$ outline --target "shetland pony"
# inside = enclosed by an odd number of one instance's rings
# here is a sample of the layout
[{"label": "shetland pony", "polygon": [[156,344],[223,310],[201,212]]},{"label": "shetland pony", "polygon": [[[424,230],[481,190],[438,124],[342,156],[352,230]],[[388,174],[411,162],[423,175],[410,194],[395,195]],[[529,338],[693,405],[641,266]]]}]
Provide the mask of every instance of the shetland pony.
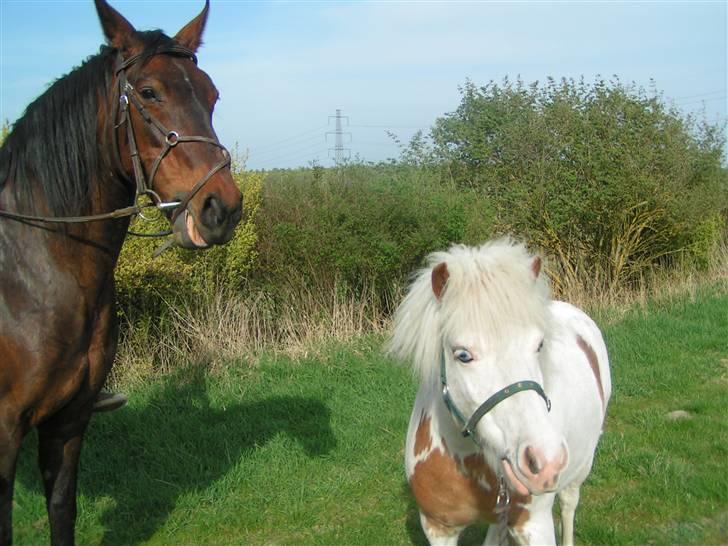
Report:
[{"label": "shetland pony", "polygon": [[570,304],[551,300],[545,275],[541,274],[541,259],[509,239],[499,239],[477,247],[456,246],[429,256],[429,267],[419,273],[397,311],[389,350],[400,358],[410,361],[421,382],[412,413],[405,448],[406,476],[419,509],[422,528],[431,544],[455,545],[463,528],[481,520],[489,523],[485,545],[515,543],[535,545],[556,544],[552,508],[556,495],[561,503],[563,545],[573,545],[573,523],[581,485],[588,476],[602,428],[612,387],[607,352],[600,330],[586,314]]},{"label": "shetland pony", "polygon": [[[218,140],[210,123],[218,93],[211,80],[196,64],[196,54],[206,22],[209,4],[172,38],[159,31],[139,32],[104,0],[94,0],[107,44],[99,53],[54,83],[26,109],[0,148],[0,546],[12,543],[11,516],[16,463],[22,440],[32,427],[38,430],[39,460],[53,545],[74,544],[77,472],[82,441],[96,398],[114,361],[118,336],[115,305],[114,270],[129,224],[129,217],[152,205],[168,214],[176,242],[190,249],[228,242],[241,217],[242,197],[230,173],[230,156]],[[53,43],[44,48],[52,56]]]}]

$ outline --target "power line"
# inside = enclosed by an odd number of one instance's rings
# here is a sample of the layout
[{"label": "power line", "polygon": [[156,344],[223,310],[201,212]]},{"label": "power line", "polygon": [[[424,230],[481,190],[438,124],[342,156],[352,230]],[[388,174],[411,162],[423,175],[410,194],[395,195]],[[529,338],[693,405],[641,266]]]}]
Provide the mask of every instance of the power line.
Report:
[{"label": "power line", "polygon": [[[296,149],[277,156],[270,157],[260,160],[253,157],[249,158],[249,161],[254,162],[265,164],[269,164],[280,161],[295,158],[304,155],[321,146],[321,143],[317,143],[312,146],[311,145]],[[326,151],[325,147],[323,150]]]},{"label": "power line", "polygon": [[329,125],[322,125],[305,131],[301,133],[282,139],[278,141],[270,142],[261,146],[250,149],[248,150],[251,152],[255,151],[259,153],[263,150],[266,150],[270,148],[274,148],[278,147],[284,143],[288,142],[313,133],[318,132],[327,127]]},{"label": "power line", "polygon": [[676,100],[691,99],[699,97],[708,96],[718,94],[725,94],[727,89],[722,89],[713,91],[700,93],[678,97],[674,97],[671,99]]},{"label": "power line", "polygon": [[723,96],[711,98],[707,98],[685,102],[676,103],[682,106],[694,104],[699,104],[707,102],[711,102],[719,100],[726,100],[728,97],[727,95],[723,95]]},{"label": "power line", "polygon": [[427,129],[427,126],[408,126],[386,125],[352,125],[349,127],[356,128],[371,128],[392,129]]},{"label": "power line", "polygon": [[249,156],[264,160],[270,157],[288,153],[294,153],[299,150],[303,146],[310,146],[312,143],[317,146],[321,144],[325,144],[325,141],[320,134],[296,142],[292,142],[288,144],[267,150],[260,153],[250,153]]},{"label": "power line", "polygon": [[251,168],[258,169],[265,169],[286,168],[290,167],[278,167],[275,163],[282,159],[285,159],[286,161],[295,162],[301,158],[305,158],[306,160],[311,161],[315,159],[318,159],[321,155],[326,153],[327,149],[323,148],[314,152],[310,152],[297,155],[293,156],[288,156],[284,158],[277,158],[271,162],[266,162]]}]

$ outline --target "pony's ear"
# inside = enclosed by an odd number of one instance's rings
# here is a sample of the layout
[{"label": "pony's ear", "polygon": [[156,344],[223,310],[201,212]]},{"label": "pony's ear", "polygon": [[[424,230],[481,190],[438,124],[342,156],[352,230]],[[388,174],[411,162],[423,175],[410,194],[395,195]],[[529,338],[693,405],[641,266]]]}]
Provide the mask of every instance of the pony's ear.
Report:
[{"label": "pony's ear", "polygon": [[540,273],[542,265],[542,261],[540,257],[536,256],[531,263],[531,264],[530,268],[533,274],[535,280],[536,279],[537,279]]},{"label": "pony's ear", "polygon": [[432,290],[438,300],[440,299],[444,291],[447,282],[449,278],[449,273],[446,262],[442,262],[433,268],[431,275]]},{"label": "pony's ear", "polygon": [[209,8],[209,0],[205,0],[205,5],[201,12],[181,29],[174,38],[177,43],[195,52],[196,52],[202,43],[202,36],[207,20]]},{"label": "pony's ear", "polygon": [[140,47],[135,38],[136,31],[129,21],[113,8],[104,0],[95,0],[95,5],[103,31],[109,45],[120,51],[124,54],[129,54],[131,50]]}]

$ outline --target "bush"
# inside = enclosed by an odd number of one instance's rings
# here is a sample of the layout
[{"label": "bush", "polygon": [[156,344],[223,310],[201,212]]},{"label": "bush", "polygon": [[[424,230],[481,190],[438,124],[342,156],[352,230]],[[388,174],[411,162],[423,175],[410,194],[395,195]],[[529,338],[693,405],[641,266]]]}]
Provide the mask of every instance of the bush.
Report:
[{"label": "bush", "polygon": [[[125,241],[115,273],[117,288],[122,309],[134,309],[136,315],[147,311],[153,316],[157,315],[161,300],[174,300],[187,293],[198,293],[213,287],[237,288],[243,283],[255,260],[255,247],[257,240],[255,229],[255,219],[260,206],[262,183],[262,175],[254,173],[246,173],[234,168],[233,177],[243,193],[244,218],[236,229],[233,239],[224,246],[218,246],[202,251],[193,251],[172,247],[154,259],[153,253],[163,240],[129,236]],[[168,229],[167,218],[159,217],[148,222],[138,218],[131,225],[130,230],[143,233],[152,233]]]},{"label": "bush", "polygon": [[582,280],[595,279],[609,287],[638,280],[647,268],[668,264],[678,254],[697,253],[705,260],[705,252],[721,235],[713,222],[708,228],[706,219],[718,218],[728,207],[728,177],[721,163],[724,139],[721,129],[695,120],[665,106],[659,95],[623,85],[618,81],[589,83],[566,80],[529,85],[505,80],[501,86],[492,82],[482,88],[468,82],[462,90],[462,102],[456,111],[439,119],[431,132],[432,154],[458,187],[478,190],[490,200],[497,213],[497,226],[500,231],[513,231],[544,247],[564,268],[563,274]]},{"label": "bush", "polygon": [[423,257],[428,253],[456,242],[474,241],[489,236],[493,214],[485,199],[473,192],[459,191],[442,184],[430,171],[401,165],[372,165],[352,164],[340,170],[279,171],[268,174],[264,188],[263,211],[258,215],[259,257],[255,277],[275,289],[292,284],[327,287],[338,286],[358,292],[371,289],[385,302],[399,284],[417,267],[421,266]]}]

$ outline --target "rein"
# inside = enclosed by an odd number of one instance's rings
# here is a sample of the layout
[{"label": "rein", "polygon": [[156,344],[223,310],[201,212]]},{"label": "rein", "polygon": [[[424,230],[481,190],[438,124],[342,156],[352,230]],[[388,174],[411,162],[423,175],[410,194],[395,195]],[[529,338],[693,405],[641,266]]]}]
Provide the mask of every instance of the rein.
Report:
[{"label": "rein", "polygon": [[475,427],[480,420],[497,405],[515,394],[522,391],[533,390],[545,401],[548,412],[551,408],[551,402],[545,393],[541,385],[534,381],[526,380],[517,382],[509,385],[498,391],[481,404],[468,419],[464,415],[459,409],[451,397],[447,383],[445,355],[443,351],[440,366],[440,377],[442,388],[442,394],[444,402],[449,411],[462,426],[461,432],[464,438],[470,437],[476,444],[478,443],[475,434]]},{"label": "rein", "polygon": [[[118,81],[118,100],[113,117],[118,120],[112,132],[112,138],[114,151],[112,155],[118,172],[125,178],[129,179],[124,172],[120,158],[117,131],[122,125],[126,125],[135,183],[135,196],[133,205],[117,209],[111,212],[92,215],[59,217],[32,215],[0,210],[0,216],[16,220],[67,224],[93,222],[139,215],[144,219],[143,210],[150,208],[161,210],[174,209],[171,218],[172,224],[186,208],[190,201],[217,172],[231,164],[230,152],[216,139],[202,136],[181,136],[177,131],[169,130],[155,117],[145,109],[134,88],[127,80],[126,70],[142,58],[142,54],[137,54],[125,60],[118,56],[118,66],[115,71]],[[201,142],[213,145],[221,149],[224,158],[209,170],[180,201],[164,202],[153,189],[153,180],[161,163],[173,147],[186,142]],[[164,146],[153,163],[148,182],[145,176],[131,121],[129,104],[133,105],[146,123],[157,131],[164,140]],[[193,51],[177,44],[173,44],[154,51],[151,55],[164,54],[189,58],[197,65],[197,57]],[[150,234],[141,234],[129,232],[134,235],[152,237],[169,235],[171,231]],[[140,203],[142,196],[147,197],[150,202]]]}]

